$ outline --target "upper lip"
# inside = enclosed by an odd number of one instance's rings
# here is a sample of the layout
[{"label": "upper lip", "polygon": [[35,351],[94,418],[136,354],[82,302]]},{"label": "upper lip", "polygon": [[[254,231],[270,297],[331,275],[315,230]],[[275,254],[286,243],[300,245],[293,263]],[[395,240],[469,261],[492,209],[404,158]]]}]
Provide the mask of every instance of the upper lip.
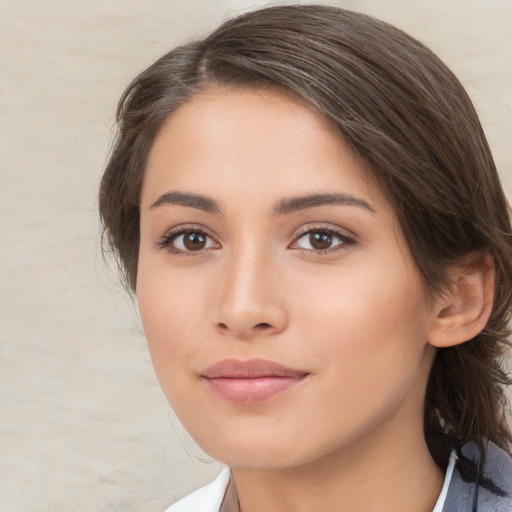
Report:
[{"label": "upper lip", "polygon": [[309,372],[287,367],[272,361],[261,359],[253,359],[244,361],[233,359],[226,359],[218,362],[207,368],[201,372],[201,376],[208,379],[228,378],[239,379],[251,379],[268,377],[299,378],[306,376]]}]

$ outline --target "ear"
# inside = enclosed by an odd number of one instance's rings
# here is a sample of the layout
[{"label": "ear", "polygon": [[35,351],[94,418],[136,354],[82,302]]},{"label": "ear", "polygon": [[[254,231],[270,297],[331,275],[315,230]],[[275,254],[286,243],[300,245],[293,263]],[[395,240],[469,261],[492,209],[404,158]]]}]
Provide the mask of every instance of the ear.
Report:
[{"label": "ear", "polygon": [[447,291],[436,301],[433,320],[429,332],[428,342],[433,346],[440,348],[452,346],[462,343],[471,339],[481,332],[487,323],[492,310],[494,295],[495,269],[491,257],[486,254],[473,254],[449,269],[450,284]]}]

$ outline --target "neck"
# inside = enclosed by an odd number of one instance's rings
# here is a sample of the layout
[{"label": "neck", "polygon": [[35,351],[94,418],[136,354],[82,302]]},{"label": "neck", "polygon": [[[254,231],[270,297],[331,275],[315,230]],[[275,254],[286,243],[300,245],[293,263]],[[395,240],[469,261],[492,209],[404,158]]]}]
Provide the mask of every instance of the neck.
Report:
[{"label": "neck", "polygon": [[424,439],[422,421],[414,429],[398,414],[390,423],[375,432],[312,463],[293,468],[263,469],[232,468],[232,475],[240,503],[240,512],[299,512],[315,510],[326,512],[351,512],[358,509],[367,512],[432,512],[443,484],[443,474],[431,457]]}]

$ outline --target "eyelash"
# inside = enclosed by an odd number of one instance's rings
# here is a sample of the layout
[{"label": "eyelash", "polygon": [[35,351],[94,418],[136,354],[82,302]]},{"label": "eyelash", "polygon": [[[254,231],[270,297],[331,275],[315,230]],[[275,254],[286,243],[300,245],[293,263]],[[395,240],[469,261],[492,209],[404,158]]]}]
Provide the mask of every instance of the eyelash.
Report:
[{"label": "eyelash", "polygon": [[340,243],[332,247],[325,249],[311,249],[299,248],[296,250],[301,250],[310,254],[317,255],[331,255],[340,253],[347,249],[347,246],[354,245],[356,241],[355,237],[347,235],[345,232],[331,227],[323,226],[317,227],[306,227],[299,231],[292,239],[292,243],[295,244],[303,238],[314,233],[319,233],[326,234],[339,239]]},{"label": "eyelash", "polygon": [[[337,254],[347,249],[347,247],[356,243],[355,237],[350,236],[340,230],[325,226],[318,227],[305,227],[294,235],[288,246],[290,247],[295,244],[303,238],[314,233],[319,233],[326,234],[339,239],[340,241],[336,246],[325,249],[308,249],[299,247],[295,249],[311,254],[316,255]],[[188,251],[176,248],[172,245],[179,237],[189,233],[193,233],[211,240],[213,239],[204,229],[192,226],[188,227],[179,226],[170,231],[154,244],[159,248],[163,249],[174,255],[183,256],[197,256],[212,248],[206,248],[195,251]]]},{"label": "eyelash", "polygon": [[211,240],[213,239],[203,228],[192,226],[180,226],[173,229],[164,235],[155,245],[159,248],[163,249],[174,255],[183,256],[196,256],[209,249],[204,249],[196,251],[188,251],[175,248],[172,244],[181,236],[185,235],[188,233],[194,233]]}]

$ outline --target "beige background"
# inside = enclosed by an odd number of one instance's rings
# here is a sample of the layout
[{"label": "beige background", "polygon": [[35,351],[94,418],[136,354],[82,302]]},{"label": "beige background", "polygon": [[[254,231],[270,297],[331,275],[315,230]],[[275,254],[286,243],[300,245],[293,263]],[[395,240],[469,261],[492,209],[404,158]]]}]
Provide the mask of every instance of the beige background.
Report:
[{"label": "beige background", "polygon": [[[163,511],[171,502],[215,475],[220,467],[192,444],[168,407],[156,383],[134,306],[116,281],[115,269],[108,273],[99,252],[96,191],[111,139],[114,107],[120,93],[134,75],[175,44],[206,33],[225,17],[267,2],[236,0],[0,0],[0,227],[1,231],[0,376],[0,511]],[[402,27],[431,46],[458,73],[476,103],[509,191],[512,183],[512,0],[342,0],[325,2],[367,12]]]}]

